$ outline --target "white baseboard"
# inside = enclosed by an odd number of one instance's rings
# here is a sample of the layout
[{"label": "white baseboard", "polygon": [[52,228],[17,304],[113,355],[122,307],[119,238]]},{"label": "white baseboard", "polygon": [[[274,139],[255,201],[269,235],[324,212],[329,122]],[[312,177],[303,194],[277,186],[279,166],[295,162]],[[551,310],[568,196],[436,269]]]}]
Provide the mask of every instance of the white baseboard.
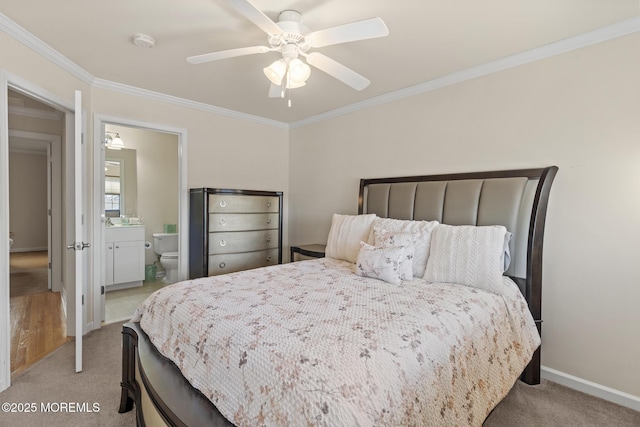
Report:
[{"label": "white baseboard", "polygon": [[640,412],[640,397],[589,381],[542,365],[541,370],[541,377],[553,382],[573,389],[632,409]]}]

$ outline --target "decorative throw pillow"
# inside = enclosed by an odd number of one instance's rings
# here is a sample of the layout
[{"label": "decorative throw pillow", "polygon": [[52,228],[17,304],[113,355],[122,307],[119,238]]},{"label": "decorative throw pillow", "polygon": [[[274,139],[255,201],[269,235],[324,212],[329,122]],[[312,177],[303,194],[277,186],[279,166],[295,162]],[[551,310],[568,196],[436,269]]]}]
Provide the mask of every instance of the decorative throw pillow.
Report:
[{"label": "decorative throw pillow", "polygon": [[414,261],[409,265],[407,274],[402,277],[403,280],[411,280],[414,276],[415,249],[416,241],[416,235],[408,232],[390,232],[386,230],[378,228],[375,228],[373,232],[374,238],[374,246],[379,247],[405,247],[410,249]]},{"label": "decorative throw pillow", "polygon": [[355,271],[358,276],[374,278],[379,279],[392,284],[400,284],[402,280],[409,280],[413,278],[412,273],[413,252],[411,248],[403,247],[377,247],[369,245],[365,242],[361,242],[361,248],[358,255],[356,263]]},{"label": "decorative throw pillow", "polygon": [[434,228],[438,225],[438,221],[422,221],[402,220],[387,218],[375,218],[372,225],[368,243],[377,246],[374,230],[378,230],[378,234],[382,230],[386,230],[387,233],[410,233],[414,238],[412,245],[414,249],[413,274],[414,277],[423,277],[425,271],[430,250],[431,235]]},{"label": "decorative throw pillow", "polygon": [[343,260],[355,263],[360,249],[360,242],[367,239],[370,232],[371,225],[376,217],[376,214],[354,215],[349,215],[333,214],[332,221],[325,252],[325,257]]},{"label": "decorative throw pillow", "polygon": [[504,269],[505,241],[507,230],[502,226],[453,226],[440,224],[436,227],[431,237],[431,251],[424,277],[427,281],[436,282],[455,283],[478,288],[501,294],[503,285],[502,278]]}]

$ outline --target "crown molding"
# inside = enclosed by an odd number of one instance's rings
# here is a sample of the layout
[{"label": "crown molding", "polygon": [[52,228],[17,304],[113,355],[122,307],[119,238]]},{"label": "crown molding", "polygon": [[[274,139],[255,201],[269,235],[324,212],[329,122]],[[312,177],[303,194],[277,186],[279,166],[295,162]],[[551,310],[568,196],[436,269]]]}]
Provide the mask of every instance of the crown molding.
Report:
[{"label": "crown molding", "polygon": [[261,117],[207,104],[173,96],[140,88],[106,80],[96,78],[93,83],[92,87],[118,92],[124,94],[145,98],[151,100],[163,102],[179,106],[216,114],[223,116],[252,122],[284,129],[290,129],[287,123]]},{"label": "crown molding", "polygon": [[37,53],[76,77],[88,85],[92,84],[94,77],[88,72],[67,58],[59,52],[51,47],[0,12],[0,29],[15,39],[33,50]]},{"label": "crown molding", "polygon": [[435,79],[349,105],[321,114],[290,123],[283,122],[177,97],[118,83],[96,78],[4,15],[0,13],[0,30],[29,47],[42,56],[91,86],[121,93],[189,108],[233,118],[284,129],[293,129],[320,122],[337,117],[431,91],[533,62],[640,31],[640,17],[635,17],[579,35],[457,72]]},{"label": "crown molding", "polygon": [[636,17],[556,42],[463,70],[435,79],[343,107],[298,121],[290,123],[290,128],[293,129],[384,104],[431,91],[526,64],[599,43],[634,33],[640,31],[640,17]]}]

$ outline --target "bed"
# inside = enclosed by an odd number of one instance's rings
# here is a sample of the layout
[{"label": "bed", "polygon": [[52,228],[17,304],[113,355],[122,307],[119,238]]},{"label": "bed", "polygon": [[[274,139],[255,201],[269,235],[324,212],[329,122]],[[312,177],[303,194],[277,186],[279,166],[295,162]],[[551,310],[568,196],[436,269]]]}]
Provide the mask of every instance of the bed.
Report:
[{"label": "bed", "polygon": [[[557,166],[544,168],[360,180],[357,216],[334,215],[325,258],[182,282],[152,295],[123,328],[123,364],[120,412],[130,411],[135,403],[138,425],[230,426],[259,425],[480,425],[518,378],[532,385],[540,382],[542,253],[547,203]],[[482,252],[456,243],[479,239],[480,234],[489,236],[486,252],[500,253],[500,266],[508,258],[496,279],[496,257],[484,263],[455,251]],[[420,233],[413,228],[388,231],[398,225],[429,229],[428,259],[418,257],[419,250],[397,242]],[[371,219],[366,237],[359,227],[359,250],[345,244],[358,226]],[[374,260],[382,254],[386,267]],[[378,244],[390,238],[388,246]]]}]

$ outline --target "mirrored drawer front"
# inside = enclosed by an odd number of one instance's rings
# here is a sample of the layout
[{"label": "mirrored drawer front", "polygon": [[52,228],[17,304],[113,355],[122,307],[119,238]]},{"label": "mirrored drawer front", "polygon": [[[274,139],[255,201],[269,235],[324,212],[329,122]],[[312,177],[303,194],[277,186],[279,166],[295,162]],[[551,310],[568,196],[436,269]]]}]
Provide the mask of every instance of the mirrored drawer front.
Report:
[{"label": "mirrored drawer front", "polygon": [[209,233],[209,254],[244,252],[277,248],[279,244],[278,237],[278,230],[258,230],[260,231],[226,232]]},{"label": "mirrored drawer front", "polygon": [[279,212],[279,197],[261,196],[235,195],[216,194],[209,197],[209,212],[215,213],[224,212]]},{"label": "mirrored drawer front", "polygon": [[276,265],[278,262],[278,249],[276,249],[244,253],[222,254],[209,256],[209,260],[208,275],[210,276],[234,272],[261,267],[271,265]]},{"label": "mirrored drawer front", "polygon": [[250,214],[209,214],[209,231],[213,232],[222,231],[237,231],[250,230],[277,229],[279,226],[279,213],[252,213]]}]

